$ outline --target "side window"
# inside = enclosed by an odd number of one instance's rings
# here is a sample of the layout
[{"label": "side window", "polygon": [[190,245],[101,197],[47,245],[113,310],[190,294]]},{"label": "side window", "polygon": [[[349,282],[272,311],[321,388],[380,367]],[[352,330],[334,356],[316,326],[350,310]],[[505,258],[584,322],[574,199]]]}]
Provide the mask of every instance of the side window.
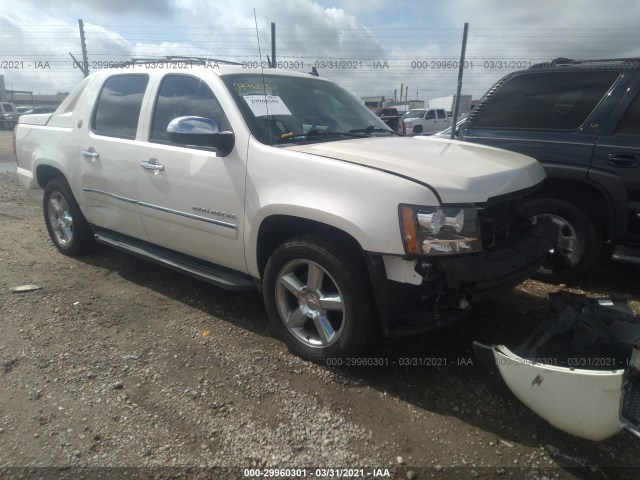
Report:
[{"label": "side window", "polygon": [[149,76],[141,74],[126,74],[112,76],[106,80],[99,97],[93,119],[92,128],[93,132],[99,135],[130,139],[135,138],[142,103]]},{"label": "side window", "polygon": [[166,131],[168,125],[174,118],[182,116],[197,116],[212,119],[218,123],[219,131],[230,131],[231,127],[219,103],[210,88],[200,79],[192,76],[184,75],[166,75],[162,81],[156,102],[153,117],[149,141],[159,143],[170,143]]},{"label": "side window", "polygon": [[614,133],[617,135],[623,135],[640,136],[640,94],[638,94],[633,101],[625,113],[617,127]]},{"label": "side window", "polygon": [[481,112],[474,126],[481,128],[520,129],[527,130],[576,130],[584,123],[600,101],[619,76],[618,71],[590,71],[565,71],[538,73],[526,73],[513,78],[497,92],[495,96]]},{"label": "side window", "polygon": [[428,110],[424,118],[426,120],[436,119],[436,115],[434,110]]},{"label": "side window", "polygon": [[442,119],[446,118],[446,114],[445,114],[444,110],[436,110],[438,119]]}]

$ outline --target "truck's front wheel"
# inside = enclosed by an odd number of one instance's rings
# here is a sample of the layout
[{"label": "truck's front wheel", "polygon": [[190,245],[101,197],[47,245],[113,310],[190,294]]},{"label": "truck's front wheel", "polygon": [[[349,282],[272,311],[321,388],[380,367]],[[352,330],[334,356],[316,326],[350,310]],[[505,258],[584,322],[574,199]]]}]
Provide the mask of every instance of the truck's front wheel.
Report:
[{"label": "truck's front wheel", "polygon": [[44,191],[43,202],[44,219],[49,234],[53,242],[61,253],[71,256],[76,256],[86,252],[90,247],[94,245],[93,234],[76,201],[67,182],[61,178],[54,178],[47,185]]},{"label": "truck's front wheel", "polygon": [[325,238],[304,235],[289,239],[275,250],[267,263],[264,274],[264,295],[266,307],[273,327],[293,352],[306,359],[316,362],[326,362],[334,359],[357,356],[370,346],[378,330],[374,305],[365,265],[341,244]]}]

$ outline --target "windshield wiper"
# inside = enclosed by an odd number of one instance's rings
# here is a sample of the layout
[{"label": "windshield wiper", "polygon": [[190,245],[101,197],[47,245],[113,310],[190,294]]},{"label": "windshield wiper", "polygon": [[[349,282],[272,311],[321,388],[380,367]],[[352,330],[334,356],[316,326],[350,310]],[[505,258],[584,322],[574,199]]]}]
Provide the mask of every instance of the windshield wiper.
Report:
[{"label": "windshield wiper", "polygon": [[351,133],[361,132],[367,135],[369,135],[374,132],[381,132],[390,133],[394,135],[403,136],[403,135],[390,129],[386,129],[372,125],[366,126],[368,127],[357,129],[352,129],[348,131]]},{"label": "windshield wiper", "polygon": [[288,133],[282,134],[278,140],[278,142],[281,142],[293,139],[305,138],[317,136],[329,136],[333,135],[338,136],[344,136],[358,138],[366,138],[368,135],[364,133],[359,133],[352,131],[347,132],[324,130],[320,130],[314,129],[307,132],[308,133],[296,134]]}]

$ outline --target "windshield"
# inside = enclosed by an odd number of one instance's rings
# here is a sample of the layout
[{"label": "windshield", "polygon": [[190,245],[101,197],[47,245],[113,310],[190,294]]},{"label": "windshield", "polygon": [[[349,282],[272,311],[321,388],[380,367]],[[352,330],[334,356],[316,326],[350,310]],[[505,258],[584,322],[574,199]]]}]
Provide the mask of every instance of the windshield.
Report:
[{"label": "windshield", "polygon": [[373,135],[393,135],[393,131],[354,96],[334,83],[313,77],[300,77],[263,74],[234,74],[221,77],[231,93],[254,137],[261,142],[269,145],[280,144],[329,141]]},{"label": "windshield", "polygon": [[424,116],[425,110],[411,110],[413,111],[409,111],[406,115],[405,118],[418,118],[422,117],[423,114]]}]

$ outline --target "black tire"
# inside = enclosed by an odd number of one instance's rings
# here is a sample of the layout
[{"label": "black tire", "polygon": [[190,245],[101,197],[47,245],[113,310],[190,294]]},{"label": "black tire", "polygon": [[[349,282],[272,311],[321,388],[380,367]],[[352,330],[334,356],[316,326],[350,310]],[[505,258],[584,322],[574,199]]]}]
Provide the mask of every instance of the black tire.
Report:
[{"label": "black tire", "polygon": [[368,275],[363,261],[358,261],[356,256],[339,242],[311,235],[301,235],[288,240],[276,248],[269,259],[264,272],[264,298],[267,311],[273,327],[294,354],[314,362],[332,364],[331,360],[358,356],[375,343],[379,335],[379,327]]},{"label": "black tire", "polygon": [[47,185],[44,191],[43,204],[44,220],[51,239],[60,252],[69,256],[77,256],[87,252],[96,244],[90,226],[83,215],[67,182],[62,178],[54,178]]},{"label": "black tire", "polygon": [[563,283],[574,280],[581,275],[597,261],[602,247],[603,239],[593,219],[585,212],[575,205],[565,200],[554,197],[538,197],[525,202],[522,206],[521,211],[523,215],[536,221],[537,218],[545,217],[549,218],[560,227],[560,233],[558,239],[558,247],[551,251],[547,256],[543,265],[532,278],[551,283]]},{"label": "black tire", "polygon": [[423,127],[419,125],[420,126],[417,126],[413,127],[413,133],[415,134],[419,134],[423,133]]}]

